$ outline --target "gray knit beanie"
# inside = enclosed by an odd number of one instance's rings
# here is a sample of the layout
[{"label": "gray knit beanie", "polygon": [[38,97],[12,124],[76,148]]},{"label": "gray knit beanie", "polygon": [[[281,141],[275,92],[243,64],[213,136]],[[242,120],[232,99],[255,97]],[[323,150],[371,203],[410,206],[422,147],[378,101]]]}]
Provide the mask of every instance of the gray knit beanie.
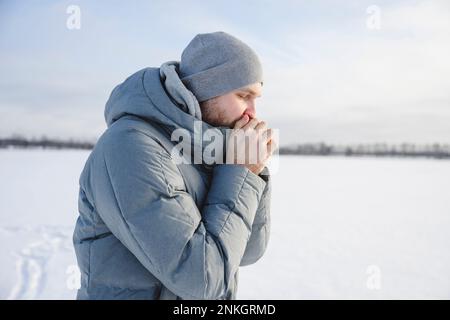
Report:
[{"label": "gray knit beanie", "polygon": [[256,53],[246,44],[240,40],[224,32],[216,32],[196,35],[182,52],[180,64],[180,78],[183,83],[196,97],[199,102],[204,101],[242,87],[258,82],[263,83],[262,65]]}]

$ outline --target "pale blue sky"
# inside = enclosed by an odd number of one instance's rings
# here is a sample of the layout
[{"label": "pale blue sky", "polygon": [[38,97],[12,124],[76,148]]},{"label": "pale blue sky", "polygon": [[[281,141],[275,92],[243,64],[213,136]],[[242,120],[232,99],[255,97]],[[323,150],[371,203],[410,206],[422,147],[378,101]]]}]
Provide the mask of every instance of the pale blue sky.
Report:
[{"label": "pale blue sky", "polygon": [[[263,95],[258,104],[258,115],[280,130],[280,144],[309,141],[314,142],[348,143],[384,141],[394,143],[404,141],[420,143],[439,142],[450,143],[450,5],[447,1],[183,1],[0,1],[0,136],[8,136],[15,133],[30,136],[70,137],[84,139],[96,139],[105,129],[103,114],[104,105],[113,87],[132,73],[144,67],[157,66],[168,60],[179,60],[182,50],[196,34],[221,30],[231,33],[246,42],[258,52],[264,65],[265,83]],[[70,30],[65,26],[69,16],[66,12],[68,5],[78,5],[81,10],[81,30]],[[380,29],[369,29],[366,24],[371,15],[366,9],[375,4],[380,11]]]}]

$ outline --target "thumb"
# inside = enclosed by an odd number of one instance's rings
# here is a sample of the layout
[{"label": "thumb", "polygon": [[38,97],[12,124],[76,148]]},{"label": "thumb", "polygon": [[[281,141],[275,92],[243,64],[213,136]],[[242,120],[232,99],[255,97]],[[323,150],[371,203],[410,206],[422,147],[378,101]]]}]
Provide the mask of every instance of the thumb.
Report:
[{"label": "thumb", "polygon": [[234,129],[239,129],[243,127],[249,120],[249,116],[246,114],[244,114],[235,124]]}]

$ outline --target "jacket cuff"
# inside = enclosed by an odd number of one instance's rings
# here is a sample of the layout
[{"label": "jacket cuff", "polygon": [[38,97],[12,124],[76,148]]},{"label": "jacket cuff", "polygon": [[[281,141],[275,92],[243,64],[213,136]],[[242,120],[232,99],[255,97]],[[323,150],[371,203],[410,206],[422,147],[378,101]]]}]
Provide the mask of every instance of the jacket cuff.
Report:
[{"label": "jacket cuff", "polygon": [[270,175],[269,169],[268,169],[266,165],[264,168],[258,176],[262,179],[267,183],[269,181]]}]

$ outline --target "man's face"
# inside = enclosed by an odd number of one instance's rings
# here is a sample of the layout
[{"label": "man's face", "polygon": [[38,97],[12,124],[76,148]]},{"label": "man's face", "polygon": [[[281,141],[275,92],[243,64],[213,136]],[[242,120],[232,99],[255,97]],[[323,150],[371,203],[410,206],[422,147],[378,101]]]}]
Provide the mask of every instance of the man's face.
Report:
[{"label": "man's face", "polygon": [[251,119],[256,117],[256,110],[255,99],[261,96],[262,88],[261,83],[257,83],[234,90],[228,93],[208,100],[200,103],[202,114],[202,120],[213,126],[220,126],[233,128],[237,120],[241,118],[245,113]]}]

